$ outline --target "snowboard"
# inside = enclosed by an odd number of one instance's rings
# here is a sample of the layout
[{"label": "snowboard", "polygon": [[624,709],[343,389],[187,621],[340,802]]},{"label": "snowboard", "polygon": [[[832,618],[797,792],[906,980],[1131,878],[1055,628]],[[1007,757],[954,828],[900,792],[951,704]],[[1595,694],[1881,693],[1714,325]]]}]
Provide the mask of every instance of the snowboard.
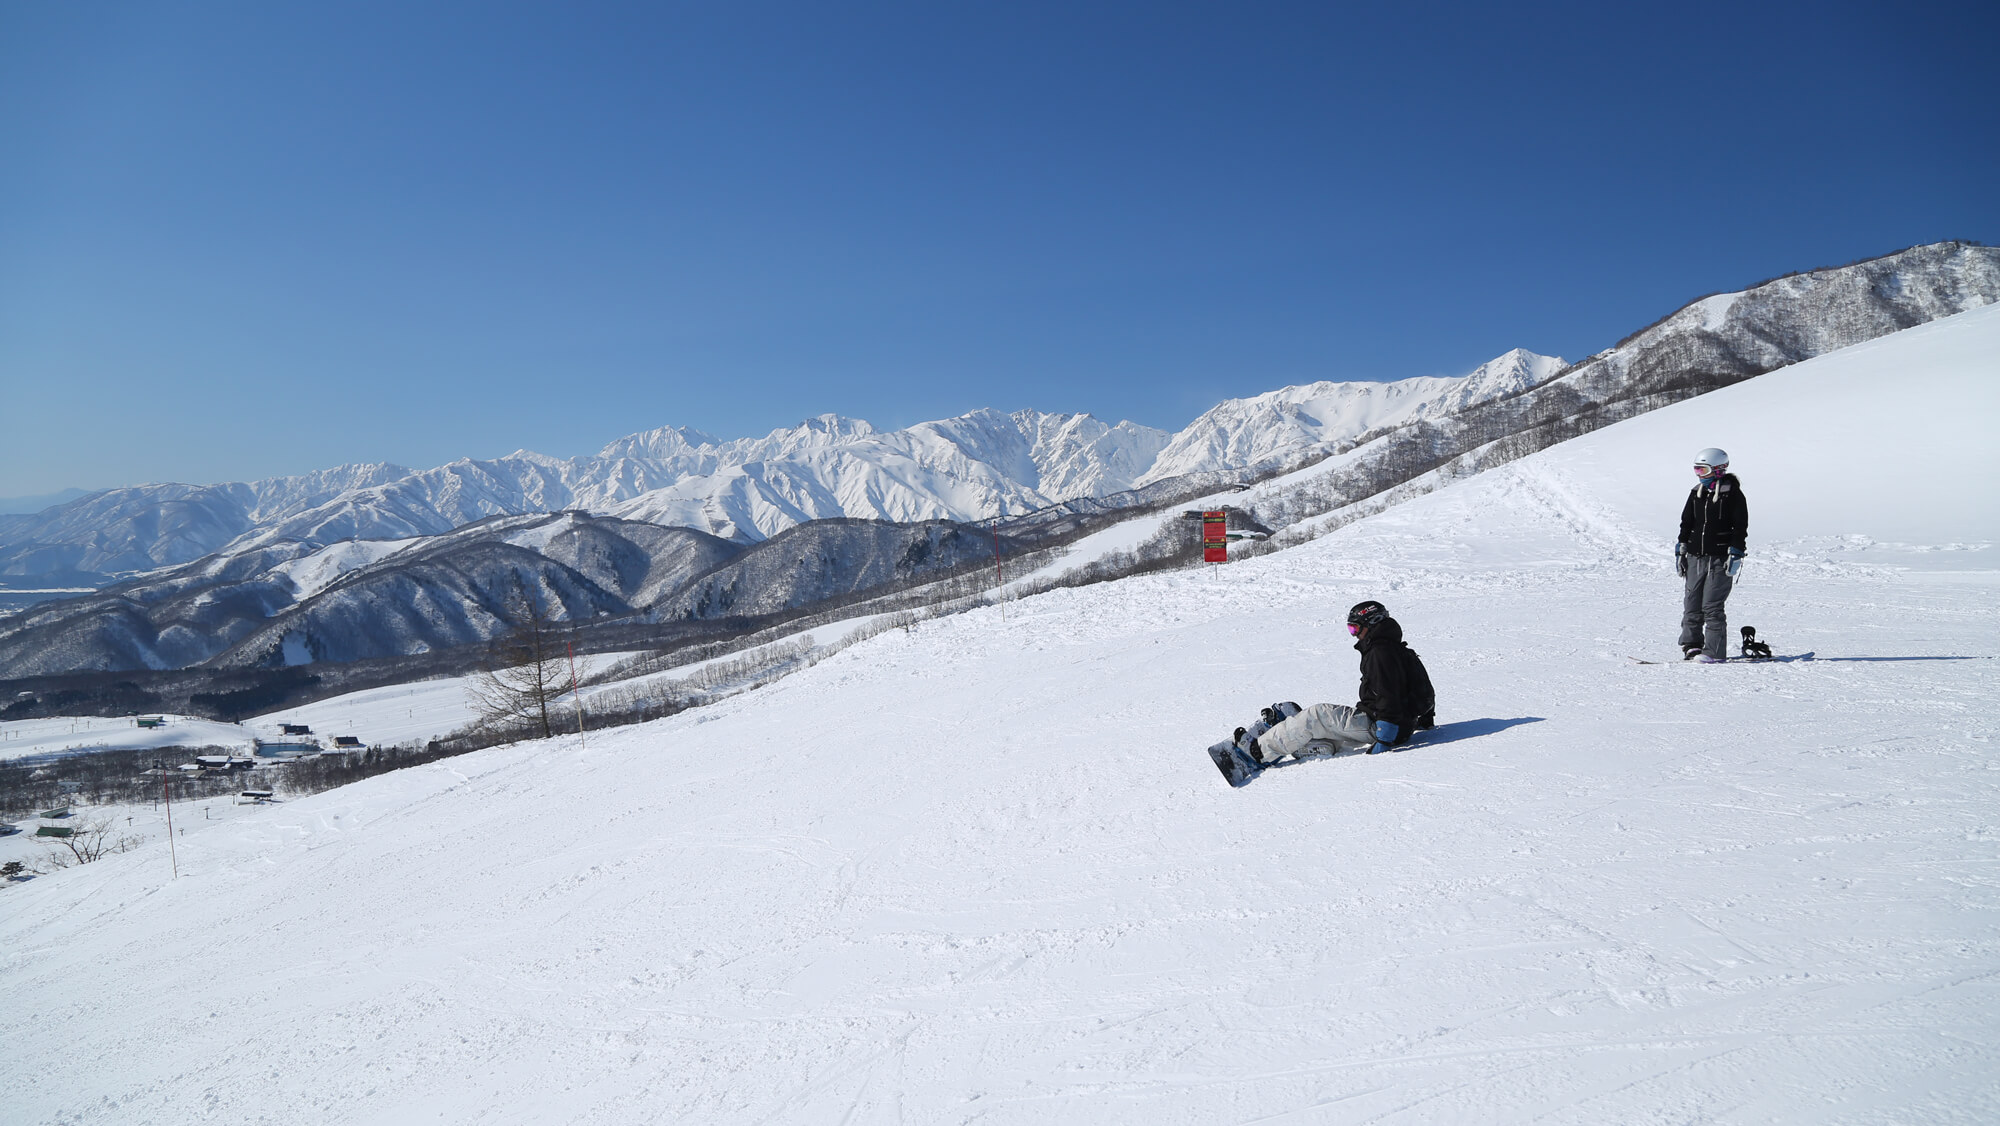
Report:
[{"label": "snowboard", "polygon": [[[1750,663],[1770,661],[1781,662],[1812,660],[1815,655],[1812,651],[1796,654],[1782,655],[1773,653],[1768,643],[1758,640],[1755,626],[1743,626],[1739,631],[1741,638],[1741,648],[1736,656],[1725,656],[1724,661],[1710,663]],[[1628,659],[1640,664],[1661,664],[1670,662],[1651,660],[1628,655]]]},{"label": "snowboard", "polygon": [[1230,785],[1237,788],[1246,785],[1267,767],[1255,759],[1247,749],[1249,742],[1262,735],[1277,723],[1296,714],[1301,708],[1294,702],[1283,702],[1264,708],[1259,719],[1246,727],[1239,729],[1234,737],[1217,742],[1208,748],[1209,755]]},{"label": "snowboard", "polygon": [[1257,777],[1266,767],[1252,760],[1248,752],[1238,747],[1234,740],[1225,739],[1210,746],[1207,751],[1217,767],[1232,788],[1241,788]]},{"label": "snowboard", "polygon": [[[1340,748],[1334,744],[1317,741],[1308,744],[1308,753],[1300,757],[1288,758],[1273,764],[1258,763],[1244,750],[1231,741],[1225,740],[1209,747],[1210,756],[1233,788],[1246,786],[1266,771],[1297,765],[1304,762],[1367,754],[1367,748]],[[1393,747],[1393,751],[1402,751],[1415,742],[1413,737],[1412,743]]]},{"label": "snowboard", "polygon": [[[1769,656],[1731,656],[1721,663],[1742,664],[1779,663],[1815,660],[1815,651],[1807,651],[1799,654],[1784,654]],[[1628,655],[1628,659],[1638,664],[1649,665],[1687,663],[1697,663],[1690,661],[1686,662],[1651,660]]]}]

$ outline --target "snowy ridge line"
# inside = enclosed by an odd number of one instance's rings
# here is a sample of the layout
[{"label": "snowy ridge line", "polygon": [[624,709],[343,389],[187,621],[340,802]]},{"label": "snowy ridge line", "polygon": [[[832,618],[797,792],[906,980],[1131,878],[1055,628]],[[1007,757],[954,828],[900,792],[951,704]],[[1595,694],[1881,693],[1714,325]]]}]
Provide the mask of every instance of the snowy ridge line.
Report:
[{"label": "snowy ridge line", "polygon": [[1204,468],[1252,465],[1302,449],[1327,445],[1380,428],[1448,417],[1477,404],[1546,382],[1566,366],[1560,358],[1541,356],[1516,348],[1459,379],[1420,377],[1387,383],[1365,384],[1323,382],[1286,388],[1216,405],[1174,439],[1139,483]]}]

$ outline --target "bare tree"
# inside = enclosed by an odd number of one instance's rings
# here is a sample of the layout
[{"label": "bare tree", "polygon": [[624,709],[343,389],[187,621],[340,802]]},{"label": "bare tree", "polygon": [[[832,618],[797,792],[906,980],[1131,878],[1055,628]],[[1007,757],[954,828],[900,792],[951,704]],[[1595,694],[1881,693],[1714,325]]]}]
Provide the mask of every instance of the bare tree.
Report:
[{"label": "bare tree", "polygon": [[67,836],[51,838],[44,841],[51,867],[61,869],[94,862],[106,856],[131,850],[139,843],[135,836],[112,836],[112,821],[108,818],[84,823],[78,826]]},{"label": "bare tree", "polygon": [[472,680],[469,690],[482,721],[492,725],[538,730],[545,739],[555,734],[554,713],[563,695],[575,689],[561,632],[538,601],[517,582],[509,613],[515,627],[492,644],[488,660]]}]

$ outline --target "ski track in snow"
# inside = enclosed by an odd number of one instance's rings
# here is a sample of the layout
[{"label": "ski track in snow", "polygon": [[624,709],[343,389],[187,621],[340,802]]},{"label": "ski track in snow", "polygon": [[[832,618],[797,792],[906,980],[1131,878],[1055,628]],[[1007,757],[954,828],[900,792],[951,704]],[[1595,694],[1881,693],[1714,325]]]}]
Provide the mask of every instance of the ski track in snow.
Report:
[{"label": "ski track in snow", "polygon": [[[0,898],[0,1029],[10,1060],[9,1120],[27,1123],[821,1123],[1603,1122],[1980,1123],[2000,1120],[2000,756],[2000,575],[1752,559],[1729,610],[1800,662],[1703,667],[1672,662],[1680,598],[1666,547],[1679,496],[1656,497],[1648,524],[1558,457],[1537,455],[1268,557],[1044,595],[879,635],[769,688],[647,725],[469,754],[187,831],[173,881],[160,845],[15,887]],[[1385,600],[1440,686],[1440,728],[1402,753],[1301,765],[1229,791],[1202,748],[1273,700],[1352,702],[1357,671],[1343,616],[1363,596]]]}]

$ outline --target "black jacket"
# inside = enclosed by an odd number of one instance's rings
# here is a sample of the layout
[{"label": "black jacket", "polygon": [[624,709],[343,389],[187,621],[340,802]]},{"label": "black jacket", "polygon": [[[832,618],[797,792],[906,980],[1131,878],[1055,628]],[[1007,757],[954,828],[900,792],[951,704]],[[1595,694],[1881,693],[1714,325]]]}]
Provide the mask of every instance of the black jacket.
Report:
[{"label": "black jacket", "polygon": [[1689,555],[1720,557],[1726,555],[1729,549],[1746,550],[1747,506],[1736,475],[1726,473],[1712,482],[1699,482],[1688,496],[1681,516],[1679,541]]},{"label": "black jacket", "polygon": [[1385,618],[1353,646],[1360,652],[1361,681],[1357,710],[1366,713],[1374,720],[1387,720],[1400,728],[1396,742],[1404,742],[1415,728],[1418,717],[1432,717],[1435,711],[1434,691],[1422,661],[1403,641],[1401,626],[1392,618]]}]

